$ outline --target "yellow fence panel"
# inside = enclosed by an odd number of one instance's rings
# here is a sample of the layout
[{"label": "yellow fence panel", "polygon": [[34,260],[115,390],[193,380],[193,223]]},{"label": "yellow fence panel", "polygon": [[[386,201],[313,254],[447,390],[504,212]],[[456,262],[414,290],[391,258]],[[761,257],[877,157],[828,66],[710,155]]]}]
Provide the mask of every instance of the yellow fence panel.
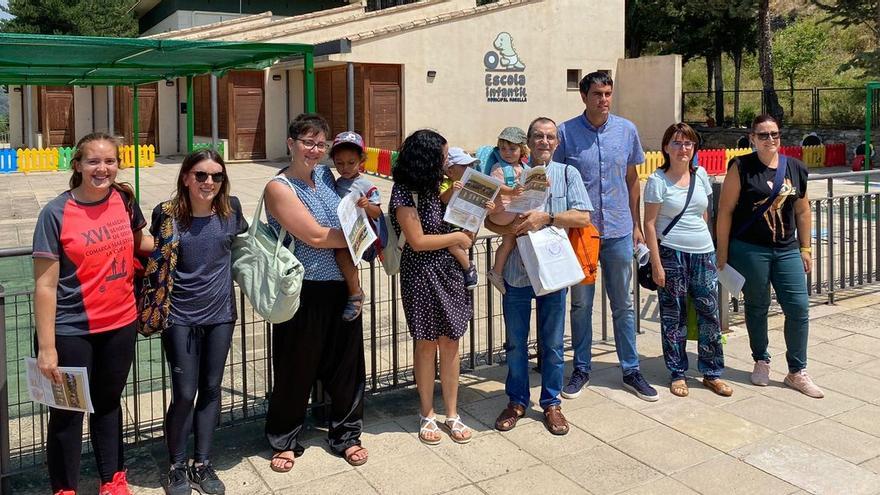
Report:
[{"label": "yellow fence panel", "polygon": [[378,169],[378,160],[380,149],[376,148],[366,148],[366,153],[367,157],[366,161],[364,165],[364,169],[366,172],[377,173]]},{"label": "yellow fence panel", "polygon": [[54,171],[58,170],[58,148],[51,148],[49,149],[18,149],[16,153],[19,170],[25,173],[44,171]]},{"label": "yellow fence panel", "polygon": [[656,170],[662,165],[664,160],[661,152],[657,151],[645,153],[645,162],[636,166],[639,178],[640,180],[645,180]]},{"label": "yellow fence panel", "polygon": [[730,160],[736,157],[745,155],[751,153],[753,149],[747,148],[737,148],[733,149],[725,149],[725,164],[730,162]]},{"label": "yellow fence panel", "polygon": [[803,161],[808,167],[812,168],[825,167],[825,145],[816,145],[814,146],[803,146]]}]

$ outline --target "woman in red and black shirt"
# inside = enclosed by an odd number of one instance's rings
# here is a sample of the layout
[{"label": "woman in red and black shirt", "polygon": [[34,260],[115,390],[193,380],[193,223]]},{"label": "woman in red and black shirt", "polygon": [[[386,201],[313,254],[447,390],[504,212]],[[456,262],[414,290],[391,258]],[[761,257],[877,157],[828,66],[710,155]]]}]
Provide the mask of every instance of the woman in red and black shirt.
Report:
[{"label": "woman in red and black shirt", "polygon": [[[101,482],[100,495],[129,494],[123,463],[121,397],[133,359],[137,316],[133,284],[134,252],[149,253],[153,246],[152,237],[141,235],[145,220],[129,185],[115,183],[118,167],[118,145],[112,137],[102,133],[92,133],[79,140],[72,162],[73,174],[70,180],[70,189],[49,202],[40,213],[34,234],[33,247],[35,287],[35,315],[37,331],[37,361],[42,374],[58,384],[62,378],[58,366],[87,367],[94,414],[89,414],[89,427]],[[67,495],[76,493],[80,469],[83,413],[51,408],[48,427],[47,448],[48,470],[53,493]]]}]

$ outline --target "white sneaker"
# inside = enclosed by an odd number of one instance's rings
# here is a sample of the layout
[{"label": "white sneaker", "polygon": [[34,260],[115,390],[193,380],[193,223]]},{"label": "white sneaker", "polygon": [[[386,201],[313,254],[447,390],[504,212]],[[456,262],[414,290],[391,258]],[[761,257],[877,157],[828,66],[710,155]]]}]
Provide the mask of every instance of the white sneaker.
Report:
[{"label": "white sneaker", "polygon": [[825,393],[816,385],[804,369],[803,369],[795,373],[790,373],[785,377],[784,382],[789,387],[799,391],[808,396],[814,398],[823,398]]},{"label": "white sneaker", "polygon": [[768,361],[760,360],[755,362],[754,368],[750,378],[752,383],[757,386],[766,386],[769,384],[770,364]]}]

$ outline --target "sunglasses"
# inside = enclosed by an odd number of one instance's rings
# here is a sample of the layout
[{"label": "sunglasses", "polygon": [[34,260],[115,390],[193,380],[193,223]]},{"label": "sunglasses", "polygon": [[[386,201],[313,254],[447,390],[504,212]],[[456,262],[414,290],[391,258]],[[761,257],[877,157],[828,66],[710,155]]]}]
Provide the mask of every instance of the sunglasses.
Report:
[{"label": "sunglasses", "polygon": [[770,139],[776,140],[780,138],[780,132],[776,131],[777,132],[763,132],[754,134],[761,140],[764,141],[772,140]]},{"label": "sunglasses", "polygon": [[223,182],[225,178],[225,174],[221,172],[210,174],[203,171],[193,172],[195,178],[197,182],[202,183],[206,182],[210,176],[214,184],[218,184]]}]

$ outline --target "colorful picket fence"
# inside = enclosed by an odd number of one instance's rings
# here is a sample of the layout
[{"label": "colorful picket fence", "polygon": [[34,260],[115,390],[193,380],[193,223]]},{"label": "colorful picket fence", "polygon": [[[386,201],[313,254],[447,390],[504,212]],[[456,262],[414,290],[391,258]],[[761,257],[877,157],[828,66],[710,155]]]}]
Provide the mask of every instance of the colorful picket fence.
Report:
[{"label": "colorful picket fence", "polygon": [[[25,148],[21,149],[0,149],[0,173],[21,172],[25,173],[51,171],[65,171],[70,170],[75,149],[71,147],[62,147],[58,148],[36,149]],[[140,167],[150,167],[154,165],[156,156],[154,145],[138,145]],[[120,146],[119,151],[120,168],[129,168],[134,166],[134,145]]]},{"label": "colorful picket fence", "polygon": [[661,152],[657,151],[645,152],[645,162],[636,166],[639,178],[640,180],[645,180],[663,164],[663,156]]},{"label": "colorful picket fence", "polygon": [[367,147],[365,151],[367,156],[366,162],[364,164],[364,170],[365,172],[387,177],[391,177],[391,170],[397,159],[398,152],[376,148]]}]

